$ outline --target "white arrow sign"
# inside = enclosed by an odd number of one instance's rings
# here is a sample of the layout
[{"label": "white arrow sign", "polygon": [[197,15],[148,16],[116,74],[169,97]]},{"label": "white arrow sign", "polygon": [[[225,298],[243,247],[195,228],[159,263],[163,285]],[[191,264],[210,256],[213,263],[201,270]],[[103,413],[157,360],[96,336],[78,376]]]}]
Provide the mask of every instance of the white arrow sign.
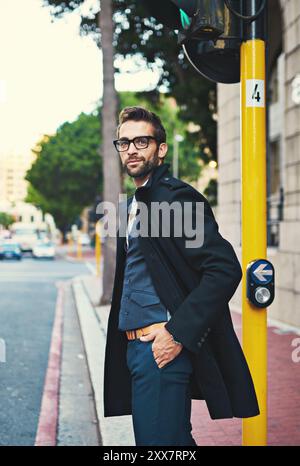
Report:
[{"label": "white arrow sign", "polygon": [[253,273],[257,278],[258,280],[263,281],[267,281],[265,277],[263,276],[268,275],[273,275],[273,271],[269,269],[270,270],[264,270],[264,268],[269,264],[260,264],[253,272]]}]

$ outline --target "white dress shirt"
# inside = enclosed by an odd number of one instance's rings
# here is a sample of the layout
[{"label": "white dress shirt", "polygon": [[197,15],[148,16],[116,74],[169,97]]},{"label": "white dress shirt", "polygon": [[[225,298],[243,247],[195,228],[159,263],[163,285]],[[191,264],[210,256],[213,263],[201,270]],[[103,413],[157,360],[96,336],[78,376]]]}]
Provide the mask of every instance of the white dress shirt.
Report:
[{"label": "white dress shirt", "polygon": [[[127,225],[126,234],[126,238],[127,248],[128,246],[128,235],[131,230],[136,216],[137,208],[137,202],[135,196],[134,194],[134,196],[131,205],[128,221]],[[168,321],[170,320],[171,316],[168,310],[167,311],[167,317]],[[148,177],[148,179],[140,186],[145,186],[149,179]]]},{"label": "white dress shirt", "polygon": [[[131,205],[128,221],[127,225],[126,234],[126,238],[127,248],[128,246],[128,235],[131,230],[136,216],[137,208],[137,202],[135,196],[134,194],[134,196]],[[149,179],[148,177],[148,179],[140,186],[145,186]]]}]

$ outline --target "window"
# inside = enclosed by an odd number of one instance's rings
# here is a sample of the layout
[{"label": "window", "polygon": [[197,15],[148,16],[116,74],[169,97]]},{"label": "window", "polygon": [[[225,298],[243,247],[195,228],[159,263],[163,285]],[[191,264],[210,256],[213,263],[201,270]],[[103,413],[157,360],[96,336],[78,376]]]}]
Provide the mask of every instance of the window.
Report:
[{"label": "window", "polygon": [[270,80],[269,88],[270,96],[270,103],[273,104],[279,101],[279,89],[278,70],[278,61],[276,61],[276,64],[273,69],[271,73]]},{"label": "window", "polygon": [[267,227],[268,246],[273,246],[278,247],[279,243],[279,225],[281,220],[283,220],[283,209],[284,195],[280,177],[280,156],[281,148],[280,139],[271,141],[269,145],[268,158],[268,186],[267,209]]},{"label": "window", "polygon": [[269,161],[270,165],[270,188],[269,193],[270,195],[278,193],[280,188],[280,142],[281,141],[277,140],[270,143],[270,157]]}]

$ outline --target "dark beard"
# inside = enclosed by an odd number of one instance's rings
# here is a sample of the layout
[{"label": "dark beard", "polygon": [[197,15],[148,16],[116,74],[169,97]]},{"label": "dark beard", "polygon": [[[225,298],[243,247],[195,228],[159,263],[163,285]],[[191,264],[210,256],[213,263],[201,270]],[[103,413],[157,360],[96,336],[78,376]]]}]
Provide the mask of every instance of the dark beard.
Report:
[{"label": "dark beard", "polygon": [[131,174],[130,169],[126,164],[125,168],[128,175],[133,178],[143,178],[153,171],[154,168],[159,165],[158,149],[154,154],[152,159],[147,161],[144,161],[141,167],[138,172],[132,173]]}]

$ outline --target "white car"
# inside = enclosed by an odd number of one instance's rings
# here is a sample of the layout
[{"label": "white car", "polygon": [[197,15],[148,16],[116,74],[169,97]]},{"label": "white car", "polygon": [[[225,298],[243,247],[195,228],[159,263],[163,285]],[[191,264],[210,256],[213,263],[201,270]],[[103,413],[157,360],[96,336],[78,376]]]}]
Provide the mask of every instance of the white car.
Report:
[{"label": "white car", "polygon": [[32,252],[34,247],[38,241],[38,237],[36,232],[34,228],[17,228],[12,231],[12,235],[14,240],[20,245],[22,252]]},{"label": "white car", "polygon": [[83,246],[90,246],[91,243],[89,235],[85,233],[81,233],[79,236],[79,243]]},{"label": "white car", "polygon": [[45,258],[54,259],[55,257],[55,248],[53,243],[49,242],[42,241],[38,241],[36,245],[33,248],[32,253],[34,258]]}]

